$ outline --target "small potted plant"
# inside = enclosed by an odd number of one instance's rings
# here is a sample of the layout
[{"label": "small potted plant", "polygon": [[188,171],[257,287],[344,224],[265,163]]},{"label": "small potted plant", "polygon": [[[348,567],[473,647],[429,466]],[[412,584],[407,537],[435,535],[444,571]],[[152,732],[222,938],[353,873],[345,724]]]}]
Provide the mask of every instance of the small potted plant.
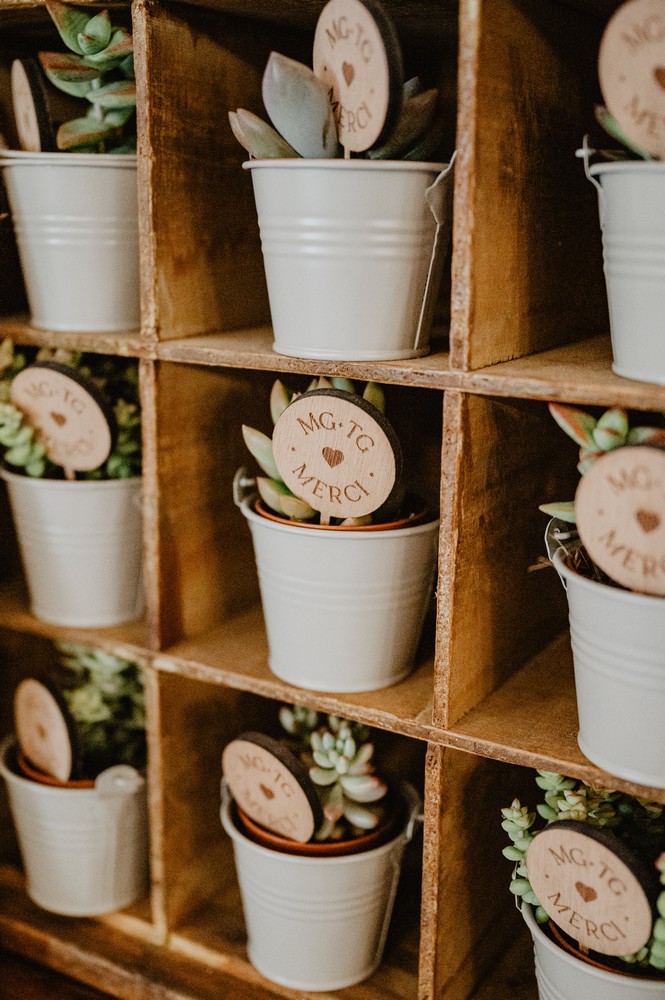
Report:
[{"label": "small potted plant", "polygon": [[[242,107],[229,113],[231,130],[252,158],[242,165],[251,171],[260,229],[276,351],[281,354],[322,359],[395,359],[421,356],[429,350],[430,326],[451,229],[452,163],[431,162],[440,153],[443,137],[437,88],[425,88],[417,77],[404,82],[401,50],[393,25],[379,4],[348,0],[330,0],[319,17],[314,40],[313,69],[274,51],[269,57],[262,83],[263,102],[274,127]],[[363,46],[353,45],[354,38],[363,38]]]},{"label": "small potted plant", "polygon": [[67,916],[91,916],[128,906],[147,890],[147,812],[145,778],[145,714],[141,667],[116,655],[69,642],[57,643],[59,661],[47,678],[27,677],[18,684],[14,699],[15,735],[3,740],[0,765],[25,867],[28,895],[44,909]]},{"label": "small potted plant", "polygon": [[559,425],[580,447],[579,470],[582,474],[575,501],[550,503],[539,508],[552,517],[547,529],[548,552],[564,585],[568,599],[579,723],[578,743],[588,758],[609,773],[652,787],[665,788],[665,735],[661,721],[665,710],[665,602],[662,584],[663,575],[661,521],[665,524],[665,512],[657,484],[660,474],[653,470],[665,461],[665,427],[630,426],[628,414],[618,407],[596,416],[561,404],[550,404],[550,411]]},{"label": "small potted plant", "polygon": [[[562,1000],[644,1000],[662,996],[665,983],[665,818],[663,806],[624,794],[596,788],[552,772],[539,771],[536,782],[545,795],[533,812],[516,798],[509,807],[502,809],[502,826],[512,842],[502,852],[515,865],[510,886],[533,938],[540,1000],[556,996]],[[543,821],[538,829],[537,817]]]},{"label": "small potted plant", "polygon": [[[106,10],[99,13],[53,0],[47,0],[46,7],[68,52],[39,52],[37,60],[16,59],[12,67],[12,95],[21,150],[0,150],[0,164],[10,205],[33,325],[41,328],[68,331],[109,332],[133,330],[139,326],[138,212],[135,110],[136,98],[131,31],[114,24]],[[78,99],[87,113],[60,125],[53,140],[45,91],[53,86]]]},{"label": "small potted plant", "polygon": [[[662,349],[662,318],[665,307],[664,252],[661,239],[665,226],[665,133],[660,68],[665,57],[663,16],[657,0],[629,0],[615,11],[605,30],[599,52],[599,81],[605,104],[596,108],[596,120],[619,144],[619,148],[591,149],[586,138],[578,154],[583,158],[586,175],[596,188],[598,195],[613,356],[613,370],[621,376],[665,385],[665,360]],[[590,167],[591,156],[598,160]]]},{"label": "small potted plant", "polygon": [[[264,475],[253,479],[241,474],[238,478],[258,491],[235,496],[252,532],[268,639],[270,670],[293,685],[317,690],[350,692],[376,689],[396,683],[412,670],[436,572],[438,523],[421,500],[405,493],[396,436],[382,413],[384,394],[379,386],[370,382],[359,396],[349,379],[318,379],[305,394],[294,393],[277,380],[271,391],[270,410],[275,426],[272,439],[254,428],[243,426],[243,438]],[[276,459],[274,446],[278,435],[282,454]],[[387,480],[382,474],[392,462]],[[354,512],[359,503],[362,517]]]},{"label": "small potted plant", "polygon": [[78,627],[103,627],[135,619],[143,609],[142,562],[141,435],[137,361],[57,350],[17,351],[9,340],[0,345],[0,475],[6,483],[34,615],[48,622]]},{"label": "small potted plant", "polygon": [[254,733],[243,734],[226,746],[222,759],[224,771],[222,824],[232,840],[247,929],[249,958],[260,973],[273,981],[295,989],[319,991],[341,989],[367,978],[379,965],[393,908],[403,852],[412,837],[421,802],[415,790],[407,784],[387,781],[375,772],[372,744],[366,727],[334,716],[324,717],[298,706],[282,709],[279,717],[290,738],[284,742]]}]

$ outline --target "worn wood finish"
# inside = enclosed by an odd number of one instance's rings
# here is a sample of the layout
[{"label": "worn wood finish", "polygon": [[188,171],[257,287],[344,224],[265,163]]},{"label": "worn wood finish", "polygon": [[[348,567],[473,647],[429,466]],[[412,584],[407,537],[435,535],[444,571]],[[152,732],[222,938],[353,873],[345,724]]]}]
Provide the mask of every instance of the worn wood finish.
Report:
[{"label": "worn wood finish", "polygon": [[521,0],[462,0],[460,7],[460,37],[458,129],[453,246],[453,286],[450,359],[454,368],[475,369],[606,330],[607,318],[595,195],[573,153],[592,124],[599,20],[550,4],[529,5]]},{"label": "worn wood finish", "polygon": [[[425,821],[424,881],[434,887],[423,900],[423,943],[421,951],[421,996],[428,999],[465,1000],[475,996],[478,985],[486,977],[494,983],[494,971],[513,938],[518,925],[512,899],[506,889],[510,876],[510,864],[500,857],[506,836],[500,828],[500,809],[525,787],[526,772],[442,747],[430,747],[428,754]],[[456,857],[465,857],[464,866],[450,863],[451,849]]]},{"label": "worn wood finish", "polygon": [[560,432],[542,404],[500,400],[449,393],[445,396],[446,422],[453,428],[444,461],[444,482],[449,486],[442,527],[443,544],[455,552],[442,569],[443,599],[448,603],[440,634],[438,672],[445,680],[434,708],[436,723],[448,727],[499,685],[522,662],[540,649],[547,636],[553,636],[566,626],[565,599],[556,577],[545,573],[528,573],[543,549],[542,537],[547,521],[537,505],[553,495],[572,496],[578,476],[574,468],[574,452],[561,443]]}]

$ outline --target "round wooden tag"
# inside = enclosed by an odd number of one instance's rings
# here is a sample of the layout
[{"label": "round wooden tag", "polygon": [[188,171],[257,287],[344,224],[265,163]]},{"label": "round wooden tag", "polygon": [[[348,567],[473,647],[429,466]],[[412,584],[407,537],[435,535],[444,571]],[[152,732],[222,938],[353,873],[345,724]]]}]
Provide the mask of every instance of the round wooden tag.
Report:
[{"label": "round wooden tag", "polygon": [[322,389],[307,392],[296,398],[283,412],[275,424],[272,440],[275,462],[283,480],[295,495],[326,516],[345,518],[370,514],[383,504],[390,494],[401,471],[402,460],[401,451],[395,432],[381,411],[365,400],[340,390]]},{"label": "round wooden tag", "polygon": [[536,835],[527,851],[528,877],[536,896],[552,920],[583,947],[607,955],[621,956],[637,952],[650,937],[653,923],[652,900],[656,887],[656,878],[651,878],[647,867],[612,834],[584,823],[558,820]]},{"label": "round wooden tag", "polygon": [[598,67],[600,87],[607,107],[629,139],[656,158],[665,158],[665,10],[662,0],[630,0],[618,8],[606,27],[600,46]]},{"label": "round wooden tag", "polygon": [[374,0],[329,0],[319,16],[315,33],[313,55],[313,72],[330,87],[332,104],[340,143],[346,151],[360,152],[380,143],[392,128],[401,107],[403,71],[401,49],[394,27],[383,8]]},{"label": "round wooden tag", "polygon": [[47,105],[46,88],[42,72],[36,59],[14,59],[11,68],[10,83],[15,123],[21,150],[35,152],[50,152],[56,149],[55,133]]},{"label": "round wooden tag", "polygon": [[76,737],[75,725],[65,704],[59,693],[46,682],[35,678],[27,678],[20,682],[14,695],[14,721],[17,740],[24,755],[35,768],[62,781],[70,780],[74,768]]},{"label": "round wooden tag", "polygon": [[111,452],[113,415],[94,383],[69,367],[49,362],[40,362],[27,367],[14,378],[11,388],[11,401],[24,412],[45,446],[48,458],[68,472],[93,470],[101,466]]},{"label": "round wooden tag", "polygon": [[267,829],[300,843],[308,842],[322,821],[322,808],[314,785],[304,764],[282,743],[260,733],[249,732],[243,734],[225,747],[222,757],[222,770],[233,797],[248,816]]},{"label": "round wooden tag", "polygon": [[647,446],[630,446],[614,450],[597,460],[580,481],[576,494],[575,507],[579,534],[592,560],[612,579],[623,586],[638,592],[665,596],[665,450]]}]

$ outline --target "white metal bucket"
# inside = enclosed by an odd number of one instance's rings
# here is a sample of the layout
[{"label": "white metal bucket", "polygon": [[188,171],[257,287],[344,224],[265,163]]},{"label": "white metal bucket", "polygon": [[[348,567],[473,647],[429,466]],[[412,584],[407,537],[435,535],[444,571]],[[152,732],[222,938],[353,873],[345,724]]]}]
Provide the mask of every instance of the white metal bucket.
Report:
[{"label": "white metal bucket", "polygon": [[567,590],[579,723],[578,741],[581,751],[597,766],[623,779],[658,788],[665,787],[665,598],[638,594],[586,579],[565,565],[563,551],[554,553],[554,564]]},{"label": "white metal bucket", "polygon": [[566,952],[547,936],[536,922],[531,907],[523,903],[521,911],[533,938],[536,974],[538,986],[539,1000],[656,1000],[665,996],[665,981],[615,973],[595,967]]},{"label": "white metal bucket", "polygon": [[[279,159],[249,161],[242,165],[251,171],[260,230],[274,336],[274,351],[284,355],[318,359],[361,360],[407,359],[428,353],[432,300],[435,296],[450,232],[452,195],[452,165],[396,161]],[[425,195],[443,171],[446,181],[436,187],[442,199],[441,217],[445,219],[438,227]]]},{"label": "white metal bucket", "polygon": [[299,687],[328,692],[360,692],[393,685],[411,672],[431,593],[436,568],[438,520],[403,528],[375,531],[334,531],[272,521],[254,512],[252,497],[242,500],[241,509],[251,528],[269,646],[269,667],[278,677]]},{"label": "white metal bucket", "polygon": [[386,844],[357,854],[323,858],[293,855],[271,850],[248,839],[238,828],[232,819],[230,795],[223,784],[221,817],[224,828],[232,840],[248,936],[248,955],[254,967],[268,979],[293,989],[319,991],[342,989],[368,978],[380,963],[397,890],[404,848],[411,837],[421,806],[420,798],[409,785],[402,786],[409,802],[409,817],[399,835]]},{"label": "white metal bucket", "polygon": [[6,483],[34,615],[44,621],[59,625],[88,628],[109,626],[135,619],[143,612],[141,478],[94,481],[67,481],[31,478],[1,469],[0,474]]},{"label": "white metal bucket", "polygon": [[603,242],[604,267],[609,307],[614,371],[623,377],[665,385],[665,162],[630,161],[597,164],[587,169],[587,174],[597,187]]},{"label": "white metal bucket", "polygon": [[137,167],[135,156],[105,154],[37,153],[1,151],[0,164],[8,196],[33,326],[45,329],[82,332],[113,332],[137,329],[140,325]]},{"label": "white metal bucket", "polygon": [[99,776],[95,787],[90,789],[69,789],[42,784],[22,777],[10,765],[14,744],[10,736],[0,747],[0,772],[5,781],[26,875],[28,893],[32,900],[46,910],[66,916],[93,916],[126,907],[146,893],[148,881],[148,851],[146,785],[143,777],[132,767],[121,765],[108,769]]}]

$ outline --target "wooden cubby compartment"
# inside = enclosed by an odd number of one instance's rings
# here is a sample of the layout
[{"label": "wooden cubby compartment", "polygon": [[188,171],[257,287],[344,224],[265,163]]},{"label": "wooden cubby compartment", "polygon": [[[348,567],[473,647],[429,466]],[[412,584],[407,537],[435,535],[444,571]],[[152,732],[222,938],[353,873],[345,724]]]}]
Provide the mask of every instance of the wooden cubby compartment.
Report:
[{"label": "wooden cubby compartment", "polygon": [[[220,758],[225,742],[249,727],[275,731],[278,704],[296,701],[373,725],[391,764],[421,789],[425,800],[423,829],[409,854],[384,961],[371,980],[333,996],[351,1000],[536,1000],[530,941],[510,897],[499,810],[516,796],[533,800],[533,767],[555,770],[665,801],[665,792],[628,785],[596,769],[580,754],[565,595],[553,569],[535,569],[545,552],[539,503],[574,495],[576,451],[547,414],[547,400],[663,412],[665,389],[612,375],[596,196],[575,156],[598,98],[595,63],[598,38],[619,0],[385,0],[403,42],[407,70],[440,87],[447,151],[457,150],[449,280],[443,282],[430,355],[407,362],[315,362],[275,355],[250,178],[226,116],[239,105],[261,112],[260,81],[271,48],[307,61],[321,0],[203,0],[186,3],[120,0],[114,11],[134,26],[138,95],[142,328],[111,335],[58,333],[31,328],[9,220],[0,221],[0,338],[140,358],[144,443],[145,618],[114,629],[83,631],[50,627],[30,615],[6,499],[0,496],[0,667],[3,679],[1,735],[11,729],[10,695],[21,676],[50,662],[53,640],[66,635],[139,661],[145,668],[148,724],[151,863],[150,894],[130,910],[95,920],[67,920],[42,912],[28,900],[4,794],[0,799],[0,943],[126,1000],[204,1000],[230,995],[236,1000],[302,999],[302,995],[267,982],[249,965],[231,849],[219,823]],[[271,675],[249,530],[231,495],[236,468],[253,466],[239,431],[243,422],[268,430],[268,392],[275,376],[300,389],[321,373],[381,382],[405,453],[409,481],[440,514],[438,582],[413,675],[391,688],[351,696],[298,690]],[[12,57],[57,42],[42,0],[0,0],[0,132],[13,142],[7,75]]]}]

